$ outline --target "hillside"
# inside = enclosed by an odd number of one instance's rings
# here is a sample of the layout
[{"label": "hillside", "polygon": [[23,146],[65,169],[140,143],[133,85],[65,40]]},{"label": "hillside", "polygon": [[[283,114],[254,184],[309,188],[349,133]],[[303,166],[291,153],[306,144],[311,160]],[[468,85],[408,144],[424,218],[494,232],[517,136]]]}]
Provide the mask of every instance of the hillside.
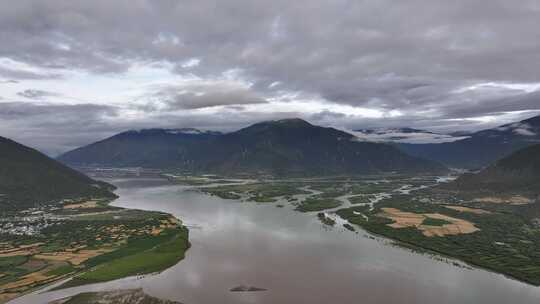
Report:
[{"label": "hillside", "polygon": [[205,132],[194,129],[144,129],[126,131],[103,140],[65,153],[57,158],[62,162],[73,165],[127,167],[155,167],[180,166],[187,169],[193,169],[200,156],[202,144],[221,134],[217,132]]},{"label": "hillside", "polygon": [[502,159],[476,174],[466,174],[457,179],[453,185],[459,189],[486,190],[496,192],[525,192],[535,194],[540,193],[540,143],[520,150],[511,154],[511,155]]},{"label": "hillside", "polygon": [[410,173],[431,172],[443,172],[447,170],[440,164],[410,156],[389,145],[377,143],[360,142],[351,134],[331,128],[325,128],[313,125],[300,119],[287,119],[258,123],[234,132],[225,134],[199,132],[195,134],[169,134],[164,130],[125,132],[96,143],[60,155],[59,160],[72,165],[95,165],[136,166],[160,168],[172,168],[200,172],[226,174],[257,174],[280,175],[327,175],[376,173],[397,171]]},{"label": "hillside", "polygon": [[70,198],[91,197],[115,197],[111,191],[113,186],[102,182],[96,181],[54,160],[35,150],[17,143],[9,139],[0,137],[0,205],[4,211],[22,209],[53,201]]},{"label": "hillside", "polygon": [[398,144],[398,147],[403,151],[411,155],[437,161],[451,167],[478,168],[486,166],[501,158],[507,156],[520,149],[540,142],[540,116],[536,116],[519,122],[503,125],[496,128],[484,130],[470,134],[468,138],[452,142],[435,144]]}]

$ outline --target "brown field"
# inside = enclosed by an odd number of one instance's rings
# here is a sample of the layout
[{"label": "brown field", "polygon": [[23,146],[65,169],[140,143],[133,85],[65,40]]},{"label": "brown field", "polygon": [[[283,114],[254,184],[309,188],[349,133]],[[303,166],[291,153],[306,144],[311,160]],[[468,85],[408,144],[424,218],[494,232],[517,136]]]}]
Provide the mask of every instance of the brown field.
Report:
[{"label": "brown field", "polygon": [[83,249],[87,246],[74,243],[72,248],[67,248],[66,250],[52,253],[41,253],[39,247],[43,243],[34,243],[36,244],[25,245],[4,250],[0,257],[24,255],[32,256],[28,261],[19,267],[31,273],[19,277],[14,280],[0,286],[0,303],[6,302],[18,296],[20,293],[36,286],[52,282],[62,277],[54,275],[48,275],[48,272],[61,266],[70,264],[76,266],[81,264],[87,260],[93,257],[112,251],[112,248],[103,248],[95,250],[91,250]]},{"label": "brown field", "polygon": [[11,248],[6,250],[0,251],[0,257],[24,256],[31,255],[32,255],[39,252],[38,246],[45,244],[43,243],[33,243],[35,244],[23,245],[22,245],[18,247]]},{"label": "brown field", "polygon": [[74,252],[78,251],[87,247],[87,245],[80,245],[70,248],[66,248],[65,251],[68,252]]},{"label": "brown field", "polygon": [[6,253],[0,253],[0,257],[6,257],[21,256],[25,256],[34,254],[38,252],[38,251],[30,249],[31,250],[18,250]]},{"label": "brown field", "polygon": [[19,294],[17,293],[11,293],[9,292],[3,293],[4,292],[0,293],[0,303],[4,303],[12,299],[16,298]]},{"label": "brown field", "polygon": [[98,201],[87,201],[87,202],[76,204],[70,204],[64,205],[63,209],[81,209],[90,208],[94,208],[98,207],[97,202]]},{"label": "brown field", "polygon": [[95,212],[91,212],[76,214],[72,215],[72,217],[80,217],[91,216],[98,215],[111,214],[115,214],[120,213],[123,211],[110,210],[108,211]]},{"label": "brown field", "polygon": [[155,227],[154,227],[151,232],[151,234],[155,236],[160,234],[163,230],[163,229]]},{"label": "brown field", "polygon": [[34,256],[35,258],[52,261],[62,261],[69,262],[73,265],[79,265],[89,259],[96,256],[112,251],[112,249],[98,249],[96,250],[81,250],[77,252],[67,252],[69,251],[62,252],[48,253],[38,254]]},{"label": "brown field", "polygon": [[46,281],[52,278],[54,278],[54,276],[49,276],[45,275],[45,271],[40,271],[38,272],[31,273],[29,274],[24,276],[20,279],[16,281],[8,283],[2,286],[2,289],[6,290],[24,287],[38,283]]},{"label": "brown field", "polygon": [[152,228],[151,233],[153,235],[157,235],[161,233],[164,230],[168,228],[173,228],[177,227],[180,223],[180,221],[173,217],[170,218],[165,220],[161,220],[160,225],[159,227],[154,227]]},{"label": "brown field", "polygon": [[493,213],[487,210],[475,208],[471,208],[462,206],[444,206],[444,207],[461,212],[467,212],[481,215],[482,214],[490,214]]},{"label": "brown field", "polygon": [[483,197],[474,199],[473,202],[486,203],[502,204],[519,205],[523,205],[532,203],[534,201],[529,198],[519,195],[514,195],[516,196],[504,197]]},{"label": "brown field", "polygon": [[[418,213],[405,212],[395,208],[382,208],[382,212],[377,216],[388,218],[395,222],[387,225],[395,229],[410,227],[414,227],[422,231],[423,235],[428,237],[439,236],[463,234],[472,233],[479,230],[473,223],[460,219],[437,213],[418,214]],[[422,225],[423,221],[427,218],[439,219],[447,221],[451,223],[440,226],[434,226]]]},{"label": "brown field", "polygon": [[[89,259],[112,251],[117,249],[117,245],[126,243],[128,237],[132,235],[157,234],[161,233],[164,229],[176,227],[182,223],[172,216],[170,219],[162,219],[158,225],[148,225],[135,229],[129,229],[124,224],[114,225],[105,225],[96,232],[96,239],[107,238],[107,244],[102,244],[102,247],[98,249],[88,249],[86,242],[73,242],[58,251],[52,252],[42,252],[40,247],[45,243],[39,243],[17,246],[6,242],[0,243],[0,257],[25,256],[29,256],[29,259],[23,264],[17,267],[26,270],[25,272],[10,278],[4,284],[0,286],[0,303],[6,302],[38,286],[56,281],[70,274],[62,275],[51,275],[50,271],[62,266],[71,265],[78,269],[82,269],[81,265]],[[98,205],[96,201],[86,201],[86,202],[63,206],[67,209],[75,209],[94,208]],[[119,213],[115,210],[111,211],[108,210],[103,212],[92,212],[84,214],[77,214],[72,216],[101,215],[107,213]],[[0,278],[7,276],[0,272]]]},{"label": "brown field", "polygon": [[31,258],[27,260],[27,262],[22,265],[18,266],[23,269],[24,269],[29,272],[37,270],[44,268],[47,264],[45,261],[37,259]]}]

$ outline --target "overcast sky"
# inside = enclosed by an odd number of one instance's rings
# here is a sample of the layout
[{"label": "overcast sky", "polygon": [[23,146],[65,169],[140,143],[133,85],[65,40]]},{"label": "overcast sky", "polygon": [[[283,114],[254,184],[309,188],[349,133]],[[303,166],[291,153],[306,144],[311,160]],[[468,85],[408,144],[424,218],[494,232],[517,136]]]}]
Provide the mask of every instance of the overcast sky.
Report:
[{"label": "overcast sky", "polygon": [[0,135],[9,137],[53,155],[103,138],[124,130],[154,127],[191,127],[228,131],[262,120],[299,117],[316,124],[347,129],[382,127],[411,127],[440,132],[481,129],[540,114],[540,1],[432,0],[385,1],[337,0],[208,1],[140,0],[46,1],[0,0]]}]

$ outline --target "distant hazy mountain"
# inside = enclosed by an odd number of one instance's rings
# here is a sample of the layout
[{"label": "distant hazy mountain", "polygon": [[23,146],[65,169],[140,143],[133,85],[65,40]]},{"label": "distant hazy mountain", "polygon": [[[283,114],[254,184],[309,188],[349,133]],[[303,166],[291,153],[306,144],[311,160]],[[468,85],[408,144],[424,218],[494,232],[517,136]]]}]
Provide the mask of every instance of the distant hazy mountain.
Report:
[{"label": "distant hazy mountain", "polygon": [[105,183],[96,181],[54,160],[35,150],[17,143],[9,139],[0,137],[0,209],[5,210],[21,209],[53,201],[70,198],[93,197],[116,197],[110,190],[114,187]]},{"label": "distant hazy mountain", "polygon": [[466,136],[457,136],[450,134],[443,134],[412,128],[384,128],[382,129],[362,129],[354,130],[352,133],[360,140],[375,142],[402,143],[422,144],[431,143],[440,143],[457,141],[466,138]]},{"label": "distant hazy mountain", "polygon": [[513,191],[511,192],[522,191],[540,193],[540,144],[538,144],[521,149],[502,159],[476,174],[464,174],[454,182],[460,189],[487,190],[498,192]]},{"label": "distant hazy mountain", "polygon": [[399,144],[399,148],[411,155],[437,161],[452,167],[477,168],[485,166],[520,149],[540,142],[540,115],[532,118],[518,122],[504,125],[498,127],[469,134],[467,138],[453,142],[436,144]]},{"label": "distant hazy mountain", "polygon": [[224,134],[210,132],[186,133],[155,129],[156,130],[131,131],[119,134],[104,140],[69,152],[59,157],[61,161],[74,165],[166,167],[193,171],[229,174],[311,175],[360,174],[396,171],[403,172],[442,172],[446,170],[442,165],[410,156],[387,144],[360,142],[351,134],[331,128],[325,128],[312,125],[300,119],[287,119],[284,120],[261,122],[235,132]]}]

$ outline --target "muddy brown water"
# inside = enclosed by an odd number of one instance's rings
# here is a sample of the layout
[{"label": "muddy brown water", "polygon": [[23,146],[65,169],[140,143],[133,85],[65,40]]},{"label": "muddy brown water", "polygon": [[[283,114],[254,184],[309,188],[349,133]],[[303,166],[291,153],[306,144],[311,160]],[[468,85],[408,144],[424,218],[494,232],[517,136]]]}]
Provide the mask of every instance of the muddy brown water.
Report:
[{"label": "muddy brown water", "polygon": [[[190,304],[231,303],[398,303],[540,303],[540,288],[516,281],[482,269],[468,269],[390,245],[386,239],[367,237],[365,232],[353,233],[341,227],[329,228],[322,225],[314,214],[305,214],[292,211],[292,207],[276,208],[274,204],[243,203],[233,200],[225,200],[200,193],[185,186],[172,185],[161,179],[140,179],[111,180],[119,187],[117,193],[121,196],[113,205],[131,208],[169,212],[181,219],[190,227],[191,248],[183,261],[159,274],[121,279],[116,281],[50,292],[36,292],[9,302],[15,304],[43,303],[82,292],[142,287],[149,295]],[[268,289],[260,292],[230,292],[230,289],[240,285],[253,286]]]}]

